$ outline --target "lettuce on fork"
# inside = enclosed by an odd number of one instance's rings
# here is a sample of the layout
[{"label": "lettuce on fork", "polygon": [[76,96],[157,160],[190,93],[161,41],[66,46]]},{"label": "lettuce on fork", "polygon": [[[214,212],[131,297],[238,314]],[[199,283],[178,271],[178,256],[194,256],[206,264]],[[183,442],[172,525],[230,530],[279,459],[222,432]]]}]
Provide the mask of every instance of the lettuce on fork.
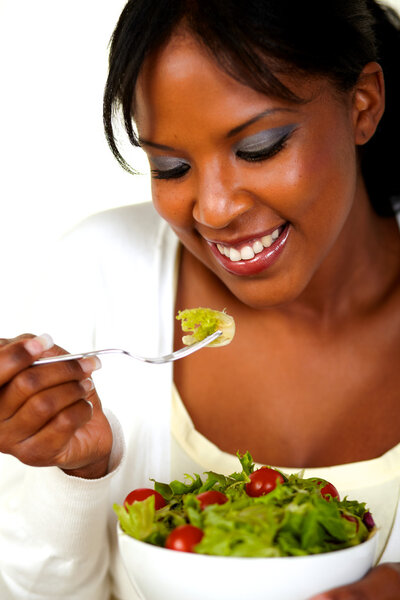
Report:
[{"label": "lettuce on fork", "polygon": [[211,346],[223,346],[229,344],[233,339],[235,332],[235,323],[232,316],[226,314],[225,309],[222,311],[199,307],[200,308],[186,309],[178,312],[176,319],[181,321],[182,330],[185,332],[191,332],[191,335],[186,335],[182,337],[182,342],[186,345],[191,345],[202,340],[219,329],[223,334],[208,345]]}]

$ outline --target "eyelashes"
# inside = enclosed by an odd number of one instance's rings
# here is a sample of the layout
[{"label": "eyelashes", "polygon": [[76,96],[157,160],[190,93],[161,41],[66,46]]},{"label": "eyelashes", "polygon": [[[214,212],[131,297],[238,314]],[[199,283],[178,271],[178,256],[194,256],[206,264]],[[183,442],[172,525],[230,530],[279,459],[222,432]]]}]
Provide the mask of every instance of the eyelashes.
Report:
[{"label": "eyelashes", "polygon": [[184,174],[190,169],[190,165],[186,163],[179,163],[181,164],[173,168],[167,170],[155,169],[151,169],[152,179],[171,179],[183,177]]},{"label": "eyelashes", "polygon": [[169,156],[154,156],[149,159],[153,166],[151,172],[153,179],[170,179],[182,177],[190,168],[190,164],[186,162],[181,158]]},{"label": "eyelashes", "polygon": [[[247,162],[259,162],[270,159],[281,151],[286,147],[288,141],[296,129],[295,125],[288,128],[279,128],[272,130],[272,135],[268,132],[262,132],[251,138],[244,144],[242,144],[242,148],[236,147],[234,150],[236,157]],[[158,168],[151,169],[151,174],[153,179],[177,179],[183,177],[191,168],[189,164],[179,159],[175,159],[170,157],[152,157],[152,163],[158,163]],[[271,138],[276,140],[271,144]],[[166,167],[171,164],[170,168]],[[270,143],[266,143],[268,139]],[[276,139],[278,133],[278,139]]]},{"label": "eyelashes", "polygon": [[257,150],[251,150],[247,151],[238,149],[236,152],[236,156],[246,161],[250,162],[254,162],[266,160],[272,157],[280,152],[286,145],[293,132],[289,132],[284,135],[276,142],[272,146],[270,145],[264,148]]}]

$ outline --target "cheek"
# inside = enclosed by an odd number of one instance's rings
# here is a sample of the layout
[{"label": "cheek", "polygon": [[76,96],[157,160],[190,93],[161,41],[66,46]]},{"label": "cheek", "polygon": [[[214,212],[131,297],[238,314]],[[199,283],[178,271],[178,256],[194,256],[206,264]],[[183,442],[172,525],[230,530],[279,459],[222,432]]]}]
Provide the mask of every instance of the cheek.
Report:
[{"label": "cheek", "polygon": [[330,143],[320,144],[316,151],[309,155],[304,172],[305,178],[310,182],[309,201],[305,207],[305,214],[309,215],[310,224],[317,226],[321,236],[333,237],[341,228],[351,209],[355,198],[357,179],[357,161],[354,146],[347,143],[347,138],[339,138]]},{"label": "cheek", "polygon": [[153,204],[156,210],[160,215],[164,219],[175,229],[184,229],[190,227],[193,222],[191,202],[183,192],[179,190],[179,184],[178,186],[173,182],[152,180],[152,198]]},{"label": "cheek", "polygon": [[264,201],[283,218],[291,223],[300,230],[317,225],[324,229],[324,223],[327,227],[332,218],[341,219],[348,211],[354,196],[356,181],[356,156],[353,147],[345,141],[339,144],[334,141],[330,143],[310,139],[309,143],[302,144],[297,151],[292,151],[289,160],[283,161],[276,169],[266,170],[265,178],[259,177],[259,194],[263,193]]}]

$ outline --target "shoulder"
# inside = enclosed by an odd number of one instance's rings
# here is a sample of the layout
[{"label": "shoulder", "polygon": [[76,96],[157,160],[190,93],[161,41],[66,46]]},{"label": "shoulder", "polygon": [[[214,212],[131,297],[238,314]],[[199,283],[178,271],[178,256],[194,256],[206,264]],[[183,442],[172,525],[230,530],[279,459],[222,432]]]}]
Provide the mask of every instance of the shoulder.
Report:
[{"label": "shoulder", "polygon": [[92,286],[96,287],[95,281],[115,283],[115,279],[119,279],[130,272],[136,281],[141,277],[150,278],[152,273],[154,277],[159,277],[160,271],[173,265],[179,242],[177,237],[166,221],[161,218],[150,203],[122,207],[95,214],[85,219],[62,237],[49,254],[49,258],[46,262],[45,273],[52,273],[54,277],[58,274],[62,279],[71,278],[75,281],[79,280],[86,290],[90,279]]},{"label": "shoulder", "polygon": [[105,211],[89,216],[77,225],[69,232],[64,236],[68,239],[90,238],[92,240],[100,240],[104,243],[108,240],[118,240],[123,243],[133,243],[137,238],[150,237],[157,237],[161,228],[165,228],[165,223],[157,213],[150,202],[145,203],[125,206]]},{"label": "shoulder", "polygon": [[60,243],[64,251],[73,255],[84,253],[94,254],[98,257],[124,256],[126,260],[130,256],[137,260],[141,257],[146,257],[163,252],[169,253],[170,249],[174,251],[177,243],[177,239],[174,233],[167,223],[156,212],[151,202],[147,202],[142,204],[130,205],[101,212],[86,218],[65,235]]}]

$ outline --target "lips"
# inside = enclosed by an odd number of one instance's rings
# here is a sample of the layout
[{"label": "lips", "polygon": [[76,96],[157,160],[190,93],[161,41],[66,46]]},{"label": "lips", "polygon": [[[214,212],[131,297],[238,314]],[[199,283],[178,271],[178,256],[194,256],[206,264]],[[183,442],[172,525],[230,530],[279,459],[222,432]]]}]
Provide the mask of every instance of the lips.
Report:
[{"label": "lips", "polygon": [[277,260],[284,249],[287,241],[291,226],[287,223],[264,235],[260,236],[230,245],[223,243],[208,241],[210,248],[218,262],[228,271],[233,274],[241,276],[247,276],[256,274],[270,267]]}]

